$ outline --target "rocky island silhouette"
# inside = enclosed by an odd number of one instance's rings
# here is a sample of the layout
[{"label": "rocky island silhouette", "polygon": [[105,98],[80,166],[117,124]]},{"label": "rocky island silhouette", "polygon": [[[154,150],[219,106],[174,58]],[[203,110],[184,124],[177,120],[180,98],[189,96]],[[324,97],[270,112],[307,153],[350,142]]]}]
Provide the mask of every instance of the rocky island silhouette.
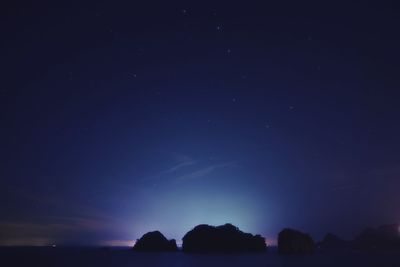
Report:
[{"label": "rocky island silhouette", "polygon": [[136,251],[155,251],[153,252],[160,251],[176,251],[178,250],[175,239],[169,240],[160,232],[158,231],[152,231],[154,232],[149,232],[145,234],[139,239],[136,242],[133,248]]},{"label": "rocky island silhouette", "polygon": [[310,253],[314,252],[315,248],[315,244],[313,239],[309,234],[303,233],[297,230],[286,228],[279,233],[278,238],[278,251],[281,253]]},{"label": "rocky island silhouette", "polygon": [[260,235],[254,235],[242,232],[239,228],[231,224],[227,224],[215,227],[213,226],[203,224],[197,226],[186,234],[183,238],[182,250],[185,252],[235,252],[258,251],[265,251],[267,247],[265,242],[265,238]]},{"label": "rocky island silhouette", "polygon": [[[287,228],[283,229],[278,235],[278,252],[282,254],[310,254],[319,249],[325,250],[338,249],[400,249],[400,224],[391,224],[373,228],[368,228],[361,232],[355,239],[350,241],[344,240],[337,236],[331,233],[326,234],[322,241],[316,243],[310,234],[304,233],[298,230]],[[189,253],[218,253],[265,252],[268,247],[266,243],[265,238],[257,234],[245,233],[233,224],[228,223],[220,226],[213,226],[205,224],[198,225],[186,233],[182,239],[182,252]],[[153,231],[145,234],[137,240],[133,248],[134,251],[158,252],[164,251],[169,252],[180,251],[174,239],[168,240],[160,231]]]}]

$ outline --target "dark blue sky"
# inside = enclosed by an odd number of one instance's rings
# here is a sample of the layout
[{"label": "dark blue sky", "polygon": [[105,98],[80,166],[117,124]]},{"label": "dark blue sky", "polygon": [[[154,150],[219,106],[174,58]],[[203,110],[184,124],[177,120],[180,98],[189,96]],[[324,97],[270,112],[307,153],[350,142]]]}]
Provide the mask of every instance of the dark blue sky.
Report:
[{"label": "dark blue sky", "polygon": [[0,94],[1,131],[0,136],[0,244],[118,244],[138,238],[147,231],[159,229],[169,238],[179,238],[198,223],[220,224],[230,222],[249,232],[259,233],[272,240],[283,227],[293,227],[309,232],[318,239],[329,230],[349,239],[364,227],[400,221],[399,193],[400,181],[400,118],[399,10],[394,2],[310,3],[253,4],[224,2],[196,5],[187,2],[150,3],[146,5],[135,3],[94,2],[76,5],[70,4],[53,3],[27,3],[4,8],[1,12],[1,64],[2,82]]}]

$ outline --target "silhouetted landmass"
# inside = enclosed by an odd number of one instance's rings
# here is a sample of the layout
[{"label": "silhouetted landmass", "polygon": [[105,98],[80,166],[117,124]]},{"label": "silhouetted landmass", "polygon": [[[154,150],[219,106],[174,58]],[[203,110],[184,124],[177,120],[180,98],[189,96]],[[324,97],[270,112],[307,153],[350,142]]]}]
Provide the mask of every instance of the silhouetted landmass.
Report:
[{"label": "silhouetted landmass", "polygon": [[288,253],[286,254],[295,253],[312,253],[315,248],[315,243],[310,235],[296,230],[286,228],[279,233],[278,238],[278,251],[281,253]]},{"label": "silhouetted landmass", "polygon": [[254,235],[240,231],[237,227],[231,224],[227,224],[215,227],[213,226],[203,224],[197,226],[183,236],[183,243],[182,248],[184,252],[240,252],[261,251],[265,251],[266,249],[265,239],[259,235]]},{"label": "silhouetted landmass", "polygon": [[326,234],[322,241],[318,244],[318,247],[322,249],[336,249],[349,248],[351,243],[351,242],[344,240],[333,234],[329,233],[327,234]]},{"label": "silhouetted landmass", "polygon": [[377,228],[368,228],[364,230],[361,234],[356,237],[353,243],[354,248],[361,249],[391,249],[400,248],[400,224],[392,224],[388,225],[381,226]]},{"label": "silhouetted landmass", "polygon": [[[219,226],[212,226],[204,224],[197,226],[187,233],[182,239],[183,243],[182,248],[183,252],[241,252],[264,251],[267,249],[264,238],[259,235],[254,235],[242,232],[239,228],[231,224],[227,224]],[[318,243],[318,248],[329,250],[332,249],[344,249],[348,248],[365,249],[400,249],[400,224],[392,224],[378,227],[379,228],[367,228],[352,241],[346,241],[331,233],[326,234],[322,241]],[[278,236],[278,251],[285,254],[306,253],[310,253],[314,252],[316,245],[310,235],[293,229],[286,228],[281,231]],[[178,251],[175,239],[170,240],[166,239],[163,234],[157,231],[147,233],[137,240],[133,249],[136,251]]]},{"label": "silhouetted landmass", "polygon": [[154,232],[149,232],[145,234],[139,239],[136,242],[133,248],[133,250],[138,251],[177,251],[177,247],[176,242],[174,239],[170,240],[167,239],[163,234],[158,231],[152,231]]}]

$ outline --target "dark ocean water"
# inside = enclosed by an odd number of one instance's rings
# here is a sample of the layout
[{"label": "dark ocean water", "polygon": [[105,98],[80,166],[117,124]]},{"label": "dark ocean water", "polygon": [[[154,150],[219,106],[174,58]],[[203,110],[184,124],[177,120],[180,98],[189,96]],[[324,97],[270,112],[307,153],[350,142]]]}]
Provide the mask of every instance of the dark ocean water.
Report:
[{"label": "dark ocean water", "polygon": [[356,251],[352,250],[330,251],[319,251],[312,255],[280,255],[274,250],[264,253],[232,254],[186,254],[178,252],[172,253],[139,253],[124,249],[75,248],[0,248],[0,265],[5,267],[14,266],[34,267],[38,266],[43,267],[59,267],[69,266],[73,267],[88,266],[104,267],[108,266],[123,267],[128,266],[153,267],[157,266],[180,267],[203,267],[226,266],[232,267],[239,266],[288,266],[292,267],[299,266],[303,267],[308,266],[333,266],[392,267],[400,267],[400,251]]}]

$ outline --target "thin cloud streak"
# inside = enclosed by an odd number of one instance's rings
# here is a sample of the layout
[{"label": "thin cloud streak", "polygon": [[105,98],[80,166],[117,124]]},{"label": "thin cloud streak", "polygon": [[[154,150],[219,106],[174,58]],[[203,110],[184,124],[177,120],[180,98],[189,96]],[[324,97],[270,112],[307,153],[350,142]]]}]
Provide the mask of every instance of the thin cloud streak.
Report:
[{"label": "thin cloud streak", "polygon": [[188,166],[192,166],[198,163],[197,162],[197,161],[190,159],[191,160],[184,161],[175,165],[170,168],[160,172],[161,176],[163,174],[168,174],[176,172],[183,168]]},{"label": "thin cloud streak", "polygon": [[182,175],[174,179],[177,181],[189,180],[196,179],[203,177],[213,172],[218,169],[224,168],[225,167],[230,166],[235,163],[233,162],[229,162],[225,163],[217,164],[209,166],[193,171],[193,172]]},{"label": "thin cloud streak", "polygon": [[[166,180],[179,181],[195,179],[203,177],[212,172],[218,169],[226,167],[231,165],[236,162],[228,162],[222,163],[201,167],[194,168],[196,165],[200,165],[200,161],[194,159],[188,156],[184,155],[179,155],[179,162],[175,165],[167,169],[161,171],[154,175],[146,177],[140,180],[145,181],[156,180],[161,178],[165,178]],[[179,174],[175,176],[174,174]]]},{"label": "thin cloud streak", "polygon": [[199,161],[195,160],[192,158],[188,156],[178,154],[180,155],[175,155],[175,156],[177,163],[174,165],[166,169],[162,170],[157,173],[156,174],[145,177],[142,178],[141,181],[149,181],[158,179],[164,176],[170,175],[180,171],[185,168],[191,166],[197,165]]}]

